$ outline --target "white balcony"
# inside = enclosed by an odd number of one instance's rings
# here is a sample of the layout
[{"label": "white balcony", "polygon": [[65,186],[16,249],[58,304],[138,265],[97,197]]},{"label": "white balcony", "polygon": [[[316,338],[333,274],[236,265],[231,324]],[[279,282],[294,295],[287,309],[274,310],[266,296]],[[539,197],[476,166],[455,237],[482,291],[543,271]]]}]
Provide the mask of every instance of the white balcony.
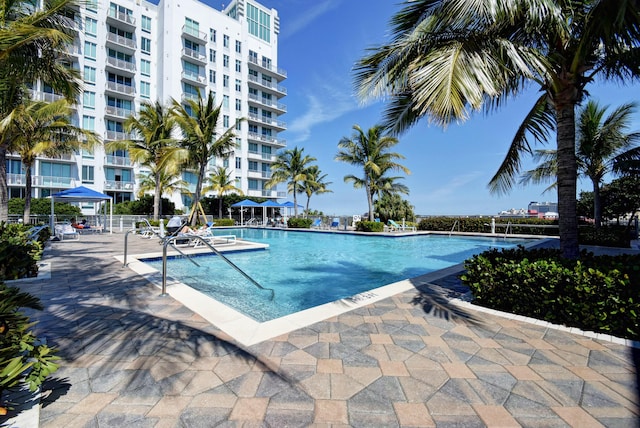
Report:
[{"label": "white balcony", "polygon": [[286,130],[286,124],[284,121],[280,121],[274,118],[252,114],[250,113],[248,116],[249,120],[277,128],[280,130]]},{"label": "white balcony", "polygon": [[188,73],[190,72],[183,71],[181,75],[182,79],[190,83],[195,84],[201,86],[206,86],[206,79],[204,76],[193,73]]},{"label": "white balcony", "polygon": [[107,64],[112,67],[118,70],[126,71],[131,73],[135,73],[136,69],[136,65],[135,63],[122,60],[112,57],[107,57]]},{"label": "white balcony", "polygon": [[124,95],[133,96],[135,95],[135,88],[132,86],[119,83],[115,82],[109,81],[108,80],[106,88],[110,91],[116,93]]},{"label": "white balcony", "polygon": [[287,94],[287,90],[283,85],[279,85],[275,82],[266,80],[265,79],[261,79],[253,75],[249,75],[248,78],[249,82],[254,83],[264,88],[270,89],[272,92],[280,94],[283,96]]},{"label": "white balcony", "polygon": [[246,135],[248,135],[248,139],[262,142],[271,144],[275,146],[282,147],[286,146],[286,140],[277,138],[272,136],[258,134],[256,133],[250,132]]},{"label": "white balcony", "polygon": [[206,55],[202,52],[197,50],[195,50],[188,48],[183,48],[182,51],[182,56],[185,58],[192,59],[190,60],[195,60],[206,65],[207,59]]},{"label": "white balcony", "polygon": [[249,56],[248,61],[249,63],[259,67],[260,68],[280,77],[283,79],[287,77],[287,72],[283,69],[273,66],[273,64],[263,61],[259,61],[257,58]]},{"label": "white balcony", "polygon": [[115,34],[111,32],[107,32],[107,41],[130,49],[135,50],[137,46],[135,40]]},{"label": "white balcony", "polygon": [[105,181],[104,186],[105,190],[127,191],[131,191],[132,192],[134,188],[134,182],[128,182],[120,181],[109,180]]},{"label": "white balcony", "polygon": [[112,9],[109,9],[108,16],[109,20],[114,20],[120,23],[126,24],[129,26],[135,26],[136,21],[134,17],[130,14],[125,13],[116,11]]},{"label": "white balcony", "polygon": [[286,105],[278,102],[275,100],[253,94],[249,94],[249,100],[260,105],[264,107],[269,107],[275,110],[280,114],[286,113],[287,109]]},{"label": "white balcony", "polygon": [[114,106],[107,106],[105,110],[106,114],[113,117],[122,119],[126,119],[130,117],[130,116],[134,114],[134,111],[130,109],[119,108]]},{"label": "white balcony", "polygon": [[109,131],[109,130],[105,132],[105,140],[108,141],[118,141],[129,140],[131,139],[131,135],[127,133],[120,131]]},{"label": "white balcony", "polygon": [[192,27],[185,25],[182,27],[182,31],[183,35],[190,36],[188,37],[193,38],[199,41],[202,41],[206,43],[207,39],[207,35],[206,33]]},{"label": "white balcony", "polygon": [[129,157],[123,156],[106,155],[105,158],[105,165],[118,166],[125,166],[127,167],[132,166],[132,162]]},{"label": "white balcony", "polygon": [[35,187],[44,187],[67,188],[71,188],[76,187],[76,179],[69,177],[45,176],[32,176],[32,185]]}]

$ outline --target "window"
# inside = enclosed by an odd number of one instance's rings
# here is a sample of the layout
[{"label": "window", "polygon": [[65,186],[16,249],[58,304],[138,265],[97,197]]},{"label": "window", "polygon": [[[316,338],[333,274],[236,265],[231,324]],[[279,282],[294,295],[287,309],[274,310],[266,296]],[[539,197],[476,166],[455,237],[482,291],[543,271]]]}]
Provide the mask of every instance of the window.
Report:
[{"label": "window", "polygon": [[236,157],[235,159],[235,163],[236,169],[241,169],[241,159],[240,157]]},{"label": "window", "polygon": [[223,35],[223,47],[228,48],[229,48],[229,36],[227,35]]},{"label": "window", "polygon": [[230,119],[228,115],[223,115],[223,125],[226,129],[227,128],[229,127]]},{"label": "window", "polygon": [[183,31],[188,34],[198,37],[200,37],[199,24],[198,22],[191,19],[187,17],[185,17],[185,22]]},{"label": "window", "polygon": [[83,94],[83,104],[84,108],[89,109],[94,109],[95,107],[95,92],[85,91]]},{"label": "window", "polygon": [[71,165],[67,164],[63,164],[45,161],[40,163],[40,175],[48,177],[58,177],[71,178]]},{"label": "window", "polygon": [[248,189],[251,190],[258,190],[258,180],[254,179],[248,179]]},{"label": "window", "polygon": [[197,80],[200,75],[200,68],[198,65],[191,63],[187,61],[183,61],[183,71],[186,76],[188,76]]},{"label": "window", "polygon": [[140,84],[140,93],[142,98],[150,98],[150,83],[148,82],[141,81]]},{"label": "window", "polygon": [[235,79],[235,88],[236,92],[241,92],[242,86],[242,81],[239,79]]},{"label": "window", "polygon": [[249,114],[251,115],[258,116],[258,108],[253,106],[249,106]]},{"label": "window", "polygon": [[223,55],[223,66],[226,68],[230,67],[229,66],[229,56],[227,55]]},{"label": "window", "polygon": [[227,158],[223,159],[223,166],[226,168],[230,167],[229,166],[229,160],[230,159]]},{"label": "window", "polygon": [[91,42],[85,41],[84,46],[84,57],[88,59],[95,60],[96,58],[96,54],[97,46],[96,44]]},{"label": "window", "polygon": [[235,110],[237,111],[241,111],[242,109],[242,101],[239,99],[235,99]]},{"label": "window", "polygon": [[235,71],[239,73],[241,72],[241,61],[239,60],[235,60]]},{"label": "window", "polygon": [[248,151],[252,153],[258,153],[258,144],[256,143],[249,143],[248,146]]},{"label": "window", "polygon": [[94,36],[94,38],[97,34],[97,20],[94,19],[89,17],[85,17],[85,34],[87,35]]},{"label": "window", "polygon": [[216,78],[216,74],[214,70],[209,70],[209,82],[213,84],[215,84]]},{"label": "window", "polygon": [[237,53],[241,53],[241,47],[242,43],[241,42],[236,40],[235,45],[235,50]]},{"label": "window", "polygon": [[141,37],[141,52],[149,54],[151,51],[151,40],[144,37]]},{"label": "window", "polygon": [[82,167],[82,182],[85,183],[93,183],[94,181],[94,166],[90,166],[84,165]]},{"label": "window", "polygon": [[216,30],[214,29],[210,29],[210,41],[215,43],[216,41]]},{"label": "window", "polygon": [[270,15],[254,6],[253,4],[247,3],[247,20],[249,27],[249,33],[263,40],[268,43],[270,42]]},{"label": "window", "polygon": [[[258,56],[257,52],[250,50],[249,53],[249,58],[250,62],[258,63]],[[257,73],[256,71],[256,75],[257,77]]]},{"label": "window", "polygon": [[82,157],[86,159],[94,159],[94,156],[93,152],[88,150],[82,149]]},{"label": "window", "polygon": [[211,63],[215,63],[216,61],[215,59],[216,55],[216,51],[214,49],[210,49],[209,52],[209,62]]},{"label": "window", "polygon": [[258,127],[257,125],[249,124],[249,132],[257,134],[258,132]]},{"label": "window", "polygon": [[85,4],[85,6],[87,10],[95,13],[96,12],[97,12],[98,5],[98,1],[96,0],[87,0]]},{"label": "window", "polygon": [[90,131],[94,131],[95,129],[95,117],[91,116],[84,115],[83,118],[82,128],[85,130]]},{"label": "window", "polygon": [[228,88],[229,86],[229,76],[227,75],[223,75],[223,87]]},{"label": "window", "polygon": [[223,99],[222,104],[224,109],[228,110],[229,108],[230,99],[228,95],[223,95]]},{"label": "window", "polygon": [[254,161],[249,161],[248,164],[248,170],[251,171],[258,171],[258,162]]},{"label": "window", "polygon": [[235,128],[237,131],[241,131],[242,129],[242,121],[240,119],[236,119]]},{"label": "window", "polygon": [[235,140],[235,146],[239,151],[242,147],[242,139],[238,137],[236,137]]},{"label": "window", "polygon": [[151,31],[151,18],[146,16],[142,15],[141,23],[141,27],[144,32],[150,33]]},{"label": "window", "polygon": [[140,64],[141,70],[141,74],[146,76],[150,76],[151,64],[151,62],[147,60],[143,59],[142,58]]}]

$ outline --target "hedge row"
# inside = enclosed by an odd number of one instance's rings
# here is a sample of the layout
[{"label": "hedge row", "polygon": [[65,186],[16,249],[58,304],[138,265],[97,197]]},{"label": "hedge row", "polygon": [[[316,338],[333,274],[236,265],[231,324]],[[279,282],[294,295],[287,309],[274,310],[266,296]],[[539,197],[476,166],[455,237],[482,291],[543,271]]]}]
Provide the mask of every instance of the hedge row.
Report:
[{"label": "hedge row", "polygon": [[516,249],[490,250],[473,257],[465,262],[466,273],[461,276],[462,281],[472,290],[476,304],[499,310],[531,317],[559,324],[636,340],[640,340],[640,255],[599,256],[583,251],[579,260],[562,259],[559,249],[525,250],[522,246]]}]

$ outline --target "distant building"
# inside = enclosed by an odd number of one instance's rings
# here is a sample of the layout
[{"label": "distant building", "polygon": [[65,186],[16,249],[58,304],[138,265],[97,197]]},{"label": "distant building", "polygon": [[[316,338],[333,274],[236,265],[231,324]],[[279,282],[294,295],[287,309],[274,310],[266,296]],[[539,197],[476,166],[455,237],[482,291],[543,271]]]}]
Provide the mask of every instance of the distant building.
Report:
[{"label": "distant building", "polygon": [[550,219],[558,219],[558,206],[557,202],[535,202],[529,202],[528,209],[528,217],[534,217]]}]

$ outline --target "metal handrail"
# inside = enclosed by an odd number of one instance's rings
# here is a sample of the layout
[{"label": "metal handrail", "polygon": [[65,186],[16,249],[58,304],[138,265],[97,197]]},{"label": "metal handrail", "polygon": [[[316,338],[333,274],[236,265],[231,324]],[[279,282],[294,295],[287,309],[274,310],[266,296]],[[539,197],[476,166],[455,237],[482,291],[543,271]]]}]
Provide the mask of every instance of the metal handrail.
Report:
[{"label": "metal handrail", "polygon": [[185,234],[178,236],[172,236],[164,239],[163,250],[162,295],[166,295],[166,276],[167,254],[167,246],[171,244],[174,249],[178,249],[172,244],[172,241],[185,238],[198,240],[206,246],[213,252],[220,257],[232,267],[258,288],[262,290],[268,290],[271,292],[271,296],[270,300],[273,300],[275,296],[275,290],[262,286],[236,265],[210,244],[209,241],[198,235],[192,234]]},{"label": "metal handrail", "polygon": [[451,236],[456,226],[457,224],[458,226],[458,233],[459,231],[459,227],[458,220],[455,220],[451,230],[449,234],[449,236]]}]

